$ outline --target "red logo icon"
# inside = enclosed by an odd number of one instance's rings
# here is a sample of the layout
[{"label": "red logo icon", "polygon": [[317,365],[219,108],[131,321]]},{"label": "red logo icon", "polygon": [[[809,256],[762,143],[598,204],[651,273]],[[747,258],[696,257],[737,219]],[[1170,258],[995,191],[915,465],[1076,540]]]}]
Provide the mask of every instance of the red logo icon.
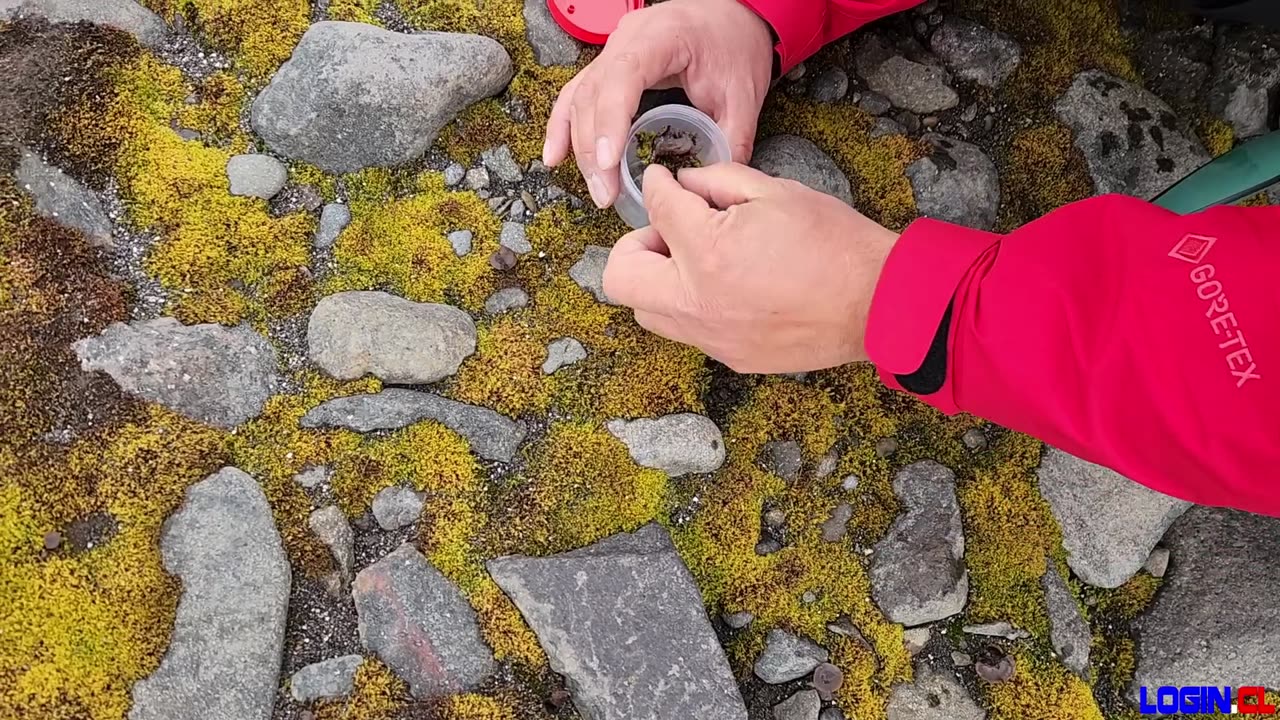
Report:
[{"label": "red logo icon", "polygon": [[1193,264],[1200,264],[1216,242],[1216,238],[1192,234],[1188,234],[1181,239],[1170,252],[1168,256]]}]

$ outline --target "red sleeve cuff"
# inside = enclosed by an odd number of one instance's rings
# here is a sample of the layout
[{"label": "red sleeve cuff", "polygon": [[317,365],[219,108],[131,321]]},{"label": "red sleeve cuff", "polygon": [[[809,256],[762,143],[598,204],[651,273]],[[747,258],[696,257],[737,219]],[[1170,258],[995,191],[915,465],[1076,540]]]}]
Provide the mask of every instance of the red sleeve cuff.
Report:
[{"label": "red sleeve cuff", "polygon": [[773,29],[778,39],[775,49],[780,58],[782,74],[786,73],[819,50],[824,43],[828,0],[739,0],[767,22]]},{"label": "red sleeve cuff", "polygon": [[[1002,236],[934,220],[922,219],[913,223],[899,239],[889,256],[879,278],[870,309],[865,343],[869,358],[879,369],[885,384],[896,389],[903,389],[893,376],[911,374],[920,369],[945,313],[962,281],[979,258],[998,244]],[[949,337],[947,379],[940,392],[926,398],[930,403],[947,413],[959,412],[952,390],[954,355]]]}]

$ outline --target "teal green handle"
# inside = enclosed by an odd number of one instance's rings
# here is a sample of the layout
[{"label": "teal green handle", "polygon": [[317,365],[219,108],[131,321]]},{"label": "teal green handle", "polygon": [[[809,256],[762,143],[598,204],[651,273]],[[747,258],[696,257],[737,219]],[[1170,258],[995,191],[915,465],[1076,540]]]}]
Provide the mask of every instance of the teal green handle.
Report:
[{"label": "teal green handle", "polygon": [[1245,143],[1201,167],[1152,200],[1156,205],[1181,214],[1195,213],[1212,206],[1232,204],[1255,194],[1280,181],[1280,130]]}]

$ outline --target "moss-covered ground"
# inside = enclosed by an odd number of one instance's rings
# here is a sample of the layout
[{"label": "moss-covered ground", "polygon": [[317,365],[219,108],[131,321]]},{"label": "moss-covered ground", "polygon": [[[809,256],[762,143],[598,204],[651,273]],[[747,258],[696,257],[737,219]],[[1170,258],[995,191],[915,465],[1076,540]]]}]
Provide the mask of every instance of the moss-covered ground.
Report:
[{"label": "moss-covered ground", "polygon": [[[181,588],[161,569],[157,533],[187,487],[225,464],[236,464],[263,483],[296,572],[318,578],[331,569],[327,552],[305,527],[312,500],[291,479],[307,466],[330,465],[335,501],[352,517],[364,513],[377,490],[399,483],[426,493],[418,545],[470,598],[496,655],[513,669],[478,692],[411,709],[402,683],[373,659],[362,665],[352,699],[315,708],[322,719],[375,720],[404,716],[475,720],[550,717],[545,693],[556,684],[533,634],[484,570],[484,559],[507,553],[556,553],[656,520],[668,526],[712,613],[750,611],[758,620],[723,639],[735,671],[749,689],[751,664],[769,627],[786,627],[826,645],[846,678],[835,699],[850,718],[881,719],[891,686],[913,676],[899,626],[887,622],[870,599],[866,549],[886,533],[900,509],[890,487],[894,471],[918,459],[933,458],[956,470],[972,589],[963,622],[1008,621],[1032,633],[1029,640],[1005,644],[1018,669],[1009,684],[978,684],[977,697],[995,719],[1053,718],[1129,717],[1121,698],[1135,664],[1129,624],[1151,600],[1159,581],[1143,575],[1116,591],[1077,590],[1097,636],[1090,676],[1079,680],[1051,656],[1040,576],[1064,568],[1059,533],[1035,482],[1040,444],[966,417],[948,418],[880,385],[871,367],[850,367],[792,379],[737,377],[691,350],[645,334],[624,309],[601,304],[566,276],[586,245],[609,245],[625,230],[613,215],[552,206],[539,211],[527,230],[534,251],[505,273],[488,265],[501,224],[476,194],[446,189],[441,174],[422,165],[335,177],[295,163],[291,181],[349,200],[354,215],[325,268],[313,267],[311,214],[273,215],[264,201],[230,196],[224,169],[229,156],[254,145],[240,123],[246,104],[288,55],[312,17],[305,0],[143,0],[145,4],[234,60],[232,69],[196,82],[116,32],[0,23],[0,57],[56,57],[70,76],[40,85],[42,63],[28,63],[40,89],[19,97],[26,122],[0,141],[34,144],[94,188],[113,188],[124,203],[126,226],[156,233],[144,270],[168,292],[167,312],[187,322],[251,323],[266,333],[275,321],[304,317],[319,295],[346,289],[384,289],[416,300],[453,303],[479,316],[479,349],[441,389],[452,397],[527,419],[535,430],[517,462],[500,473],[479,462],[462,437],[430,421],[378,436],[298,427],[301,415],[327,398],[380,389],[376,380],[338,383],[309,370],[295,371],[261,416],[233,432],[216,430],[124,397],[108,379],[81,375],[68,345],[130,315],[131,289],[112,274],[108,254],[35,214],[27,196],[0,174],[0,718],[119,720],[127,715],[131,685],[158,667]],[[953,8],[1018,37],[1027,59],[1003,90],[973,97],[1008,109],[993,133],[981,139],[1001,167],[1005,194],[1001,224],[1014,226],[1092,192],[1082,161],[1046,108],[1077,70],[1096,66],[1139,81],[1112,2],[958,0]],[[540,155],[544,123],[557,90],[576,70],[538,66],[525,39],[520,0],[399,0],[399,12],[414,28],[475,31],[497,38],[513,56],[516,74],[506,95],[477,104],[441,134],[436,153],[469,164],[487,147],[506,143],[523,165]],[[805,135],[829,153],[850,177],[859,210],[897,229],[917,214],[904,168],[923,152],[910,137],[870,137],[873,119],[849,103],[820,105],[780,92],[766,108],[761,132]],[[724,428],[729,460],[713,476],[676,481],[635,465],[603,422],[684,411],[708,413]],[[761,469],[756,456],[770,440],[795,440],[804,450],[805,470],[790,483]],[[587,359],[550,377],[539,370],[550,339],[577,337],[589,351]],[[531,295],[528,306],[492,319],[477,314],[490,291],[517,283]],[[755,553],[765,509],[784,513],[785,548],[764,557]],[[72,542],[77,522],[106,514],[115,532],[89,548]],[[377,23],[377,2],[332,0],[331,18]],[[824,543],[819,527],[842,501],[854,509],[845,540]],[[1199,127],[1215,153],[1231,147],[1230,126],[1207,119]],[[475,232],[473,253],[456,258],[444,234],[462,227]],[[865,645],[826,629],[841,616],[851,619],[868,641]],[[988,434],[987,447],[971,451],[960,437],[975,426]],[[847,63],[849,55],[837,46],[811,64]],[[582,195],[581,181],[566,169],[553,180]],[[813,468],[832,453],[837,471],[818,478]],[[0,169],[8,170],[17,156],[0,147]],[[898,443],[892,455],[876,451],[885,437]],[[183,140],[176,127],[196,130],[201,139]],[[45,547],[53,531],[65,538],[55,549]]]}]

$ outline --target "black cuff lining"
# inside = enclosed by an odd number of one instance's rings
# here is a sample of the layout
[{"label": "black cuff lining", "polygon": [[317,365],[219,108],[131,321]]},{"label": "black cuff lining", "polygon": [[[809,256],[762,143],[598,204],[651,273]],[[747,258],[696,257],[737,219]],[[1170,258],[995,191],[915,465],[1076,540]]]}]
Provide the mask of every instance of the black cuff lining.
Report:
[{"label": "black cuff lining", "polygon": [[930,395],[940,391],[945,382],[948,368],[947,347],[953,307],[953,302],[947,308],[941,320],[937,331],[921,366],[914,373],[903,375],[895,375],[896,380],[905,390],[918,395]]}]

